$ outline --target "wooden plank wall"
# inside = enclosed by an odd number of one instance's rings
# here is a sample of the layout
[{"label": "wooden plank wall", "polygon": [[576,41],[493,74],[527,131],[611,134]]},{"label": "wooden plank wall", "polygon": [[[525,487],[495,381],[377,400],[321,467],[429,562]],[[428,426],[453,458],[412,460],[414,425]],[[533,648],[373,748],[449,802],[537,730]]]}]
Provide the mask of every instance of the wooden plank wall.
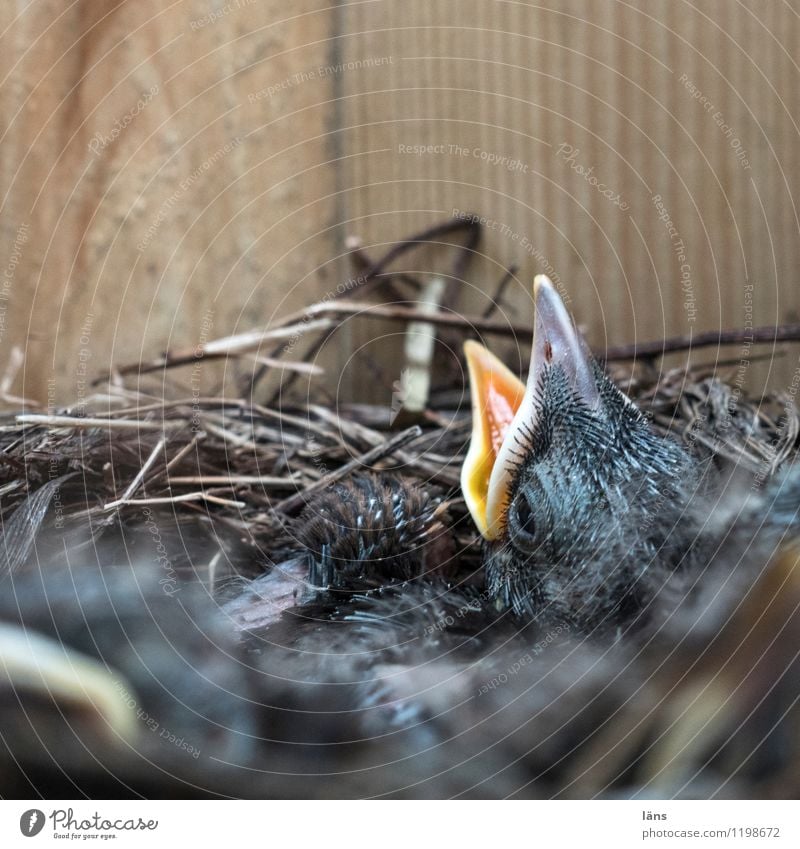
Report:
[{"label": "wooden plank wall", "polygon": [[[345,61],[364,66],[341,76],[347,104],[347,216],[367,240],[380,243],[461,209],[478,212],[492,222],[482,248],[489,260],[473,269],[465,287],[466,305],[481,309],[499,272],[493,261],[519,262],[521,283],[510,297],[510,315],[529,315],[529,282],[534,273],[553,268],[571,296],[573,310],[597,347],[736,325],[798,321],[800,245],[796,196],[800,187],[800,67],[800,6],[772,0],[646,0],[546,0],[530,3],[501,0],[455,0],[448,2],[378,0],[349,6],[342,50]],[[794,348],[773,369],[763,364],[742,370],[753,383],[787,384],[798,366]]]},{"label": "wooden plank wall", "polygon": [[[800,236],[796,198],[800,176],[799,8],[781,0],[541,0],[422,0],[281,4],[270,0],[158,1],[42,0],[0,6],[0,231],[3,277],[0,299],[0,370],[17,344],[26,358],[13,390],[46,402],[48,394],[68,400],[83,391],[84,373],[264,323],[330,291],[346,272],[342,237],[357,233],[371,250],[460,210],[477,212],[489,221],[480,258],[467,273],[460,307],[482,311],[505,262],[522,266],[504,311],[519,321],[530,312],[528,284],[534,272],[551,269],[569,293],[573,310],[597,347],[735,325],[797,321]],[[378,398],[391,390],[398,329],[369,325],[341,335],[337,355],[347,391],[362,395],[369,380],[351,364],[349,346],[364,346],[387,362],[390,385],[374,388]],[[798,354],[794,348],[774,365],[755,364],[743,376],[778,386],[792,382]],[[430,251],[410,263],[420,273],[437,265]]]},{"label": "wooden plank wall", "polygon": [[[296,85],[295,75],[326,64],[333,18],[328,3],[304,4],[305,9],[259,0],[162,3],[157,0],[79,0],[75,3],[41,0],[0,6],[0,121],[3,135],[0,150],[0,233],[6,258],[18,247],[7,305],[3,361],[14,343],[25,351],[24,394],[46,402],[49,388],[60,400],[72,400],[86,392],[84,372],[150,357],[169,346],[194,346],[202,339],[250,329],[299,306],[330,285],[328,264],[333,253],[333,172],[327,161],[331,82],[324,78]],[[23,246],[16,232],[22,226],[27,237]]]}]

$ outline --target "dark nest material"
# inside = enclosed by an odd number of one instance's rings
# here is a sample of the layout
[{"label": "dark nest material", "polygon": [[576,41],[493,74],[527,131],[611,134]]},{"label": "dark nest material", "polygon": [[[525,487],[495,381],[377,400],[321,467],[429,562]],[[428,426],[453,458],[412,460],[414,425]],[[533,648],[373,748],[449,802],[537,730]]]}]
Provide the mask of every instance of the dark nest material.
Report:
[{"label": "dark nest material", "polygon": [[[460,575],[480,575],[480,541],[459,493],[459,475],[472,425],[463,374],[433,360],[430,392],[411,409],[364,403],[332,404],[320,387],[318,397],[292,390],[316,370],[315,356],[347,316],[433,329],[455,351],[467,337],[527,345],[532,331],[496,317],[515,268],[499,280],[489,306],[481,316],[461,316],[452,296],[479,244],[477,223],[458,218],[399,243],[374,262],[351,240],[355,282],[340,295],[288,317],[276,326],[215,341],[117,370],[78,408],[6,414],[0,427],[0,515],[3,527],[1,628],[38,621],[25,613],[25,576],[35,575],[40,584],[68,564],[73,590],[83,580],[104,582],[103,563],[135,564],[167,599],[187,588],[217,605],[245,582],[292,556],[297,516],[313,498],[359,470],[386,471],[414,479],[442,499],[437,515],[448,528]],[[800,790],[800,675],[796,648],[800,643],[800,582],[793,558],[784,554],[766,573],[760,563],[753,585],[709,577],[701,623],[680,614],[644,649],[614,657],[591,645],[539,654],[512,674],[503,660],[494,672],[513,680],[471,707],[446,701],[436,706],[457,728],[433,754],[423,745],[413,767],[403,755],[409,741],[389,741],[375,758],[351,748],[328,761],[317,751],[269,754],[269,764],[231,772],[233,742],[227,748],[140,686],[135,696],[117,686],[129,708],[135,697],[137,722],[149,727],[143,757],[155,775],[120,752],[108,756],[108,717],[116,710],[97,707],[105,729],[73,715],[58,693],[20,714],[19,678],[0,667],[0,707],[6,755],[0,759],[2,795],[161,793],[240,795],[488,795],[789,795]],[[724,343],[800,340],[800,328],[784,326],[606,351],[609,373],[661,430],[678,434],[704,456],[767,478],[796,456],[800,422],[792,397],[782,393],[745,398],[723,366],[660,371],[655,364],[662,353]],[[241,397],[199,397],[188,391],[163,400],[165,370],[180,382],[180,368],[223,357],[256,364],[240,383]],[[414,275],[391,271],[396,259],[423,244],[456,258],[438,304],[426,300],[431,284]],[[81,622],[60,620],[41,629],[100,661],[108,674],[137,678],[110,647],[71,637]],[[262,740],[291,723],[285,713],[302,708],[283,688],[270,702],[272,728],[252,732]],[[498,717],[493,735],[457,740],[460,729],[481,727],[481,710]],[[330,732],[315,724],[316,743],[327,746],[353,729]],[[286,362],[287,339],[306,347],[302,362]],[[435,665],[420,670],[418,679],[442,680]],[[261,387],[277,372],[282,384],[272,395]],[[190,739],[207,741],[184,764]],[[223,634],[217,645],[235,645],[237,635]],[[150,372],[162,395],[146,389]],[[124,638],[136,646],[137,632],[128,627]],[[217,712],[236,713],[224,699]],[[2,630],[0,643],[18,638]],[[333,783],[320,773],[343,775]],[[165,728],[171,745],[160,743]]]}]

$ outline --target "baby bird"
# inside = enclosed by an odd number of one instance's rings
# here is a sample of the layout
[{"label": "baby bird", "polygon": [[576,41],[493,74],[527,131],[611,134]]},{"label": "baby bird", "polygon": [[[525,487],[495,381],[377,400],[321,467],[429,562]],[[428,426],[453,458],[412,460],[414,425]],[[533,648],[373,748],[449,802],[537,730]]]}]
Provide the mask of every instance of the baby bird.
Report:
[{"label": "baby bird", "polygon": [[471,385],[473,423],[470,447],[461,472],[461,488],[470,513],[484,540],[482,575],[475,576],[448,564],[453,560],[435,497],[403,478],[365,474],[353,476],[309,503],[296,525],[297,555],[255,582],[228,609],[244,630],[265,627],[295,614],[290,633],[301,619],[341,618],[352,615],[355,600],[362,616],[372,594],[390,585],[436,581],[458,572],[452,583],[478,591],[486,625],[507,612],[518,625],[567,626],[571,633],[600,637],[645,625],[654,613],[656,596],[667,583],[672,592],[707,566],[724,541],[761,534],[763,543],[771,544],[770,534],[789,531],[796,505],[792,500],[781,522],[772,502],[778,487],[727,487],[725,478],[674,439],[656,432],[644,414],[613,384],[591,354],[549,278],[539,275],[534,282],[535,318],[531,361],[526,386],[483,346],[471,341],[464,344]]},{"label": "baby bird", "polygon": [[705,485],[699,464],[678,443],[655,432],[637,408],[604,374],[573,324],[550,279],[538,275],[534,284],[536,313],[530,369],[525,387],[484,347],[470,341],[465,345],[472,390],[473,434],[470,450],[462,471],[462,489],[471,513],[485,540],[486,587],[499,609],[511,608],[517,615],[569,623],[585,633],[613,628],[642,614],[656,585],[675,570],[687,570],[698,555],[698,533],[701,526],[697,496]]}]

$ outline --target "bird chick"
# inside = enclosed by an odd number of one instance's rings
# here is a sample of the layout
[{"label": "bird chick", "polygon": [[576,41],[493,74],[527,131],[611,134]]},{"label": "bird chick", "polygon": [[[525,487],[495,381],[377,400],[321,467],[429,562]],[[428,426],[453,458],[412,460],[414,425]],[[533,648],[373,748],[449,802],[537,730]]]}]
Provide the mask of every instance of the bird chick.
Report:
[{"label": "bird chick", "polygon": [[281,622],[288,627],[287,641],[295,639],[304,619],[312,624],[320,619],[340,618],[350,611],[350,602],[361,594],[397,583],[434,576],[445,568],[452,556],[452,541],[441,519],[441,510],[438,498],[401,477],[361,473],[353,476],[325,490],[310,501],[293,525],[294,546],[289,558],[271,566],[268,572],[248,584],[242,592],[232,595],[225,607],[226,613],[240,630],[252,631],[267,628]]},{"label": "bird chick", "polygon": [[531,361],[526,387],[477,342],[465,343],[472,388],[473,439],[462,473],[462,487],[468,507],[484,537],[487,590],[499,608],[553,622],[566,622],[584,632],[601,632],[628,623],[646,609],[659,577],[688,567],[695,556],[700,517],[691,504],[702,482],[699,465],[677,442],[656,433],[633,403],[609,380],[590,353],[549,278],[537,276],[534,286],[536,313]]},{"label": "bird chick", "polygon": [[308,580],[313,586],[343,594],[359,593],[389,583],[419,577],[431,568],[429,550],[442,530],[436,514],[437,501],[426,492],[397,477],[358,474],[326,491],[305,508],[298,524],[298,541],[308,566]]}]

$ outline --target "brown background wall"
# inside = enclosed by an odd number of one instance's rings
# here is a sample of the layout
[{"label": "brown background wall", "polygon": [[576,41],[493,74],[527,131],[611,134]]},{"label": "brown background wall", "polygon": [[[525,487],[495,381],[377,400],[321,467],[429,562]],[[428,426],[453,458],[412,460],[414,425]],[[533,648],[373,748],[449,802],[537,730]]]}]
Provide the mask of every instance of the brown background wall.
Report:
[{"label": "brown background wall", "polygon": [[[520,279],[507,298],[509,314],[517,320],[528,313],[530,275],[552,267],[570,294],[574,312],[597,347],[723,327],[799,320],[795,270],[800,259],[799,188],[800,11],[778,0],[698,0],[506,2],[487,0],[283,4],[266,0],[160,2],[43,2],[0,7],[0,236],[3,245],[2,358],[17,344],[26,356],[15,390],[45,402],[51,377],[59,398],[75,397],[88,356],[90,371],[265,323],[325,294],[349,271],[342,257],[344,235],[357,232],[370,250],[460,210],[477,211],[491,222],[481,247],[487,258],[470,268],[459,307],[481,311],[504,263],[519,262]],[[759,363],[747,377],[780,385],[790,381],[797,359],[794,347],[773,369]],[[349,346],[365,343],[391,351],[397,342],[376,339],[375,325],[341,335],[340,366]],[[352,390],[363,388],[364,377],[344,374]],[[581,167],[606,188],[611,200],[585,178]]]}]

